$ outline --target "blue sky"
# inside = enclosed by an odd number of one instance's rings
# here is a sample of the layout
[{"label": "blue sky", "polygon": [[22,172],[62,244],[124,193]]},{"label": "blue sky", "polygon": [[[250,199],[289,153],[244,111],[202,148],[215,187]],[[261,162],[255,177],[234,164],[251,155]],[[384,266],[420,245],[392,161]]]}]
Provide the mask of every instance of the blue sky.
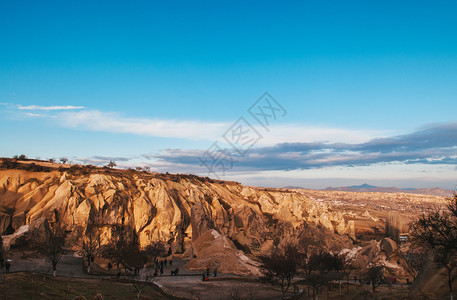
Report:
[{"label": "blue sky", "polygon": [[[235,153],[229,169],[214,175],[252,185],[273,186],[297,185],[316,188],[365,182],[403,187],[433,187],[454,188],[457,183],[457,38],[457,3],[453,1],[292,1],[285,4],[279,1],[169,1],[165,2],[67,1],[20,2],[2,1],[0,5],[0,156],[10,156],[23,153],[30,157],[46,158],[67,156],[73,162],[104,164],[112,158],[122,167],[149,165],[153,170],[208,175],[208,170],[199,160],[216,141],[225,155],[234,151],[223,135],[241,116],[262,136],[242,157]],[[247,111],[267,91],[287,113],[272,120],[266,131]]]}]

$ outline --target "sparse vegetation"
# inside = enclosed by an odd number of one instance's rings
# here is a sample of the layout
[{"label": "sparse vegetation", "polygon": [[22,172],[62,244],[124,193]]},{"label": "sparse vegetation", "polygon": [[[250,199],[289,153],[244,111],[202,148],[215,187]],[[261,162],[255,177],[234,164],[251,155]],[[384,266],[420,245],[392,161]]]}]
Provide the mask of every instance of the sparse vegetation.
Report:
[{"label": "sparse vegetation", "polygon": [[141,294],[146,287],[147,286],[151,284],[153,277],[153,273],[152,275],[151,270],[145,269],[144,270],[141,274],[139,270],[135,272],[133,276],[130,278],[130,282],[131,282],[137,294],[137,299],[139,299]]},{"label": "sparse vegetation", "polygon": [[4,267],[5,261],[7,258],[7,249],[4,247],[3,242],[2,236],[0,234],[0,269],[3,269]]},{"label": "sparse vegetation", "polygon": [[2,161],[1,167],[5,169],[20,169],[33,172],[49,172],[53,169],[52,168],[40,165],[41,164],[31,163],[22,163],[15,159],[5,158],[3,158]]},{"label": "sparse vegetation", "polygon": [[34,235],[32,235],[32,240],[34,244],[35,249],[39,252],[46,257],[46,258],[50,263],[52,267],[53,272],[53,276],[56,276],[56,269],[64,251],[66,233],[64,229],[57,224],[53,224],[55,225],[49,227],[45,226],[46,229],[42,237],[38,232],[34,232]]},{"label": "sparse vegetation", "polygon": [[86,228],[80,227],[76,230],[77,235],[81,237],[76,243],[79,248],[79,253],[86,259],[87,263],[87,272],[90,273],[91,265],[92,261],[98,253],[100,248],[101,242],[100,237],[100,233],[95,226],[87,226]]},{"label": "sparse vegetation", "polygon": [[308,257],[302,265],[303,267],[305,280],[300,281],[306,284],[312,286],[313,290],[313,296],[318,298],[319,292],[321,287],[327,285],[331,282],[335,280],[341,280],[345,274],[340,272],[343,270],[344,264],[342,258],[335,254],[330,253],[321,249],[319,252],[313,253]]},{"label": "sparse vegetation", "polygon": [[[69,290],[66,282],[69,278],[60,276],[52,277],[44,276],[41,274],[19,273],[11,274],[0,274],[0,279],[8,289],[3,289],[0,295],[4,296],[7,292],[7,299],[21,300],[38,299],[53,299],[72,300],[79,296],[89,300],[117,300],[136,299],[136,294],[133,293],[131,284],[123,280],[90,279],[72,278]],[[146,285],[140,298],[145,300],[160,299],[179,299],[174,297],[166,295],[159,289],[153,285]]]},{"label": "sparse vegetation", "polygon": [[158,241],[156,242],[152,242],[150,245],[146,246],[143,252],[146,257],[151,258],[155,262],[158,257],[161,257],[167,254],[167,249],[166,251],[165,243]]},{"label": "sparse vegetation", "polygon": [[124,225],[117,225],[113,227],[111,239],[107,245],[103,246],[102,251],[103,257],[107,258],[115,262],[119,271],[121,265],[128,269],[132,268],[136,268],[144,264],[144,255],[140,251],[139,245],[134,229]]},{"label": "sparse vegetation", "polygon": [[438,208],[433,209],[427,213],[423,213],[413,225],[413,231],[412,238],[415,245],[426,249],[431,254],[436,265],[445,269],[447,274],[447,281],[449,289],[450,298],[453,298],[452,284],[457,278],[457,194],[454,194],[454,197],[450,199],[445,210]]},{"label": "sparse vegetation", "polygon": [[384,266],[376,266],[372,265],[374,266],[370,266],[365,274],[365,276],[367,280],[370,284],[372,291],[372,295],[373,299],[376,299],[376,289],[379,285],[383,283]]},{"label": "sparse vegetation", "polygon": [[267,279],[271,281],[277,279],[279,282],[284,298],[288,290],[294,277],[297,273],[298,268],[302,261],[303,257],[299,252],[298,248],[294,245],[287,243],[283,249],[275,248],[272,253],[268,256],[261,257],[263,264],[265,275]]}]

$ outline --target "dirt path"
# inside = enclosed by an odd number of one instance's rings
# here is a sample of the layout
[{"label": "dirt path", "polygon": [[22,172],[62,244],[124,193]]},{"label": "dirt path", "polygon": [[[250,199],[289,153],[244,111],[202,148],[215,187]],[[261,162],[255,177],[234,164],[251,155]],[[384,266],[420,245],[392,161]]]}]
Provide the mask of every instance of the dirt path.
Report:
[{"label": "dirt path", "polygon": [[[242,298],[265,299],[277,299],[281,296],[280,292],[271,288],[267,285],[262,284],[252,280],[231,274],[218,273],[216,278],[211,269],[209,280],[204,282],[201,275],[204,271],[191,271],[184,268],[187,261],[178,258],[174,258],[171,267],[168,262],[164,267],[164,274],[153,279],[153,283],[155,284],[168,294],[179,297],[191,299],[232,299],[238,295]],[[74,252],[69,251],[62,256],[61,260],[57,266],[57,275],[60,276],[94,279],[112,278],[114,276],[104,276],[88,274],[83,271],[83,258],[78,255]],[[18,255],[15,255],[11,265],[10,272],[20,272],[24,271],[28,272],[52,274],[52,268],[45,258],[36,258],[30,257],[22,258]],[[178,276],[171,276],[171,271],[177,268],[179,268]]]}]

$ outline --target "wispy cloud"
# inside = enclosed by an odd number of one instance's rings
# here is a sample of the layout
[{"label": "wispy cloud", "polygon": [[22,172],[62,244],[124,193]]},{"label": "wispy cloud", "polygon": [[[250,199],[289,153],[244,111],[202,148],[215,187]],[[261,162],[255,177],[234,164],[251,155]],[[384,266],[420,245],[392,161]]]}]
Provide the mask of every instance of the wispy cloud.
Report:
[{"label": "wispy cloud", "polygon": [[30,117],[34,117],[49,118],[56,118],[56,117],[51,115],[41,114],[27,112],[25,113],[24,114]]},{"label": "wispy cloud", "polygon": [[[83,111],[62,112],[60,115],[60,124],[66,127],[83,129],[102,132],[123,133],[148,136],[172,138],[178,138],[192,140],[206,140],[210,142],[220,139],[221,141],[223,133],[230,128],[233,122],[218,122],[186,120],[172,120],[153,118],[129,118],[116,113],[103,112],[95,110],[81,110]],[[313,141],[320,140],[336,142],[343,141],[356,142],[367,141],[371,138],[384,135],[385,133],[365,130],[356,130],[336,128],[329,128],[305,126],[296,124],[270,126],[270,132],[259,141],[258,145],[263,146],[271,146],[283,142]]]},{"label": "wispy cloud", "polygon": [[[88,164],[100,166],[106,165],[111,161],[122,164],[122,163],[126,163],[130,161],[136,157],[131,157],[111,156],[91,156],[93,157],[84,158],[80,158],[74,157],[74,161],[86,164]],[[128,163],[126,166],[130,166]]]},{"label": "wispy cloud", "polygon": [[119,133],[126,133],[140,135],[159,137],[191,139],[204,140],[218,137],[228,125],[225,123],[217,122],[184,121],[156,119],[140,118],[127,118],[115,113],[109,113],[97,111],[80,111],[78,112],[65,112],[60,115],[60,121],[63,126],[74,128],[80,128],[93,131],[97,131]]},{"label": "wispy cloud", "polygon": [[[23,115],[31,117],[54,117],[58,126],[92,131],[129,134],[156,137],[182,139],[198,141],[207,141],[211,143],[217,140],[223,141],[222,136],[236,120],[228,121],[175,120],[171,119],[127,117],[119,113],[107,112],[96,110],[89,110],[82,106],[67,105],[63,106],[47,106],[31,105],[27,106],[11,104],[10,109],[21,111]],[[271,146],[282,143],[325,141],[330,142],[349,142],[354,143],[367,141],[375,137],[385,136],[387,132],[365,130],[308,126],[300,124],[278,124],[270,126],[268,134],[264,134],[262,139],[258,141],[257,146]],[[52,116],[41,113],[43,111],[52,111]],[[263,129],[257,126],[259,131]]]},{"label": "wispy cloud", "polygon": [[86,108],[83,106],[73,106],[69,105],[61,106],[49,106],[29,105],[27,106],[17,105],[17,109],[22,110],[36,110],[53,111],[72,110],[77,110]]},{"label": "wispy cloud", "polygon": [[107,156],[93,156],[93,159],[107,162],[112,161],[128,161],[132,159],[132,157],[128,157],[112,156],[113,157]]}]

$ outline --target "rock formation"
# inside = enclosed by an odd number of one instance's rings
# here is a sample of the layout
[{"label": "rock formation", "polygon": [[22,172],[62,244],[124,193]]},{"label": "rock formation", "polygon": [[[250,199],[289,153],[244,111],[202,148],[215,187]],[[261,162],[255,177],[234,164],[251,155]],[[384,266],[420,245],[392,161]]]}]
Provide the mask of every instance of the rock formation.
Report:
[{"label": "rock formation", "polygon": [[[142,248],[154,241],[162,241],[170,245],[173,253],[183,253],[189,250],[198,258],[205,251],[201,246],[201,238],[210,233],[217,236],[210,247],[221,247],[238,257],[242,261],[247,261],[239,250],[256,255],[268,250],[273,244],[273,239],[278,236],[303,242],[307,232],[311,232],[319,226],[325,229],[326,236],[332,236],[341,241],[330,245],[326,242],[333,239],[328,237],[318,241],[324,247],[342,249],[341,239],[350,244],[350,240],[346,235],[354,237],[354,226],[352,221],[346,220],[341,214],[329,210],[324,206],[301,194],[296,192],[248,187],[235,182],[219,181],[188,175],[169,175],[122,171],[109,173],[105,172],[95,172],[85,175],[79,175],[64,171],[36,172],[12,169],[0,170],[0,198],[1,202],[0,231],[4,234],[8,228],[14,230],[31,224],[44,217],[49,223],[58,222],[70,231],[79,226],[96,225],[103,233],[105,240],[110,237],[113,226],[121,224],[132,228],[136,233]],[[243,274],[249,271],[239,268]]]},{"label": "rock formation", "polygon": [[[371,231],[378,240],[384,232],[384,226],[389,214],[380,201],[364,201],[366,196],[355,193],[329,192],[302,190],[269,189],[244,186],[236,182],[214,180],[190,175],[152,173],[81,166],[73,166],[66,168],[48,168],[41,172],[26,170],[17,167],[0,169],[0,230],[8,247],[23,244],[31,231],[41,230],[48,224],[59,223],[69,232],[78,227],[96,226],[102,234],[102,243],[106,243],[120,225],[129,228],[130,236],[136,235],[142,248],[156,241],[164,242],[171,252],[190,259],[187,265],[189,269],[203,270],[218,267],[220,272],[248,275],[259,275],[259,264],[256,257],[267,253],[275,246],[291,242],[307,252],[324,250],[345,255],[349,266],[362,269],[371,264],[383,264],[393,274],[408,276],[410,272],[394,240],[386,239],[379,242],[360,239],[364,233]],[[387,201],[396,201],[390,193]],[[372,193],[376,197],[380,197],[379,193]],[[327,195],[333,199],[323,199]]]}]

